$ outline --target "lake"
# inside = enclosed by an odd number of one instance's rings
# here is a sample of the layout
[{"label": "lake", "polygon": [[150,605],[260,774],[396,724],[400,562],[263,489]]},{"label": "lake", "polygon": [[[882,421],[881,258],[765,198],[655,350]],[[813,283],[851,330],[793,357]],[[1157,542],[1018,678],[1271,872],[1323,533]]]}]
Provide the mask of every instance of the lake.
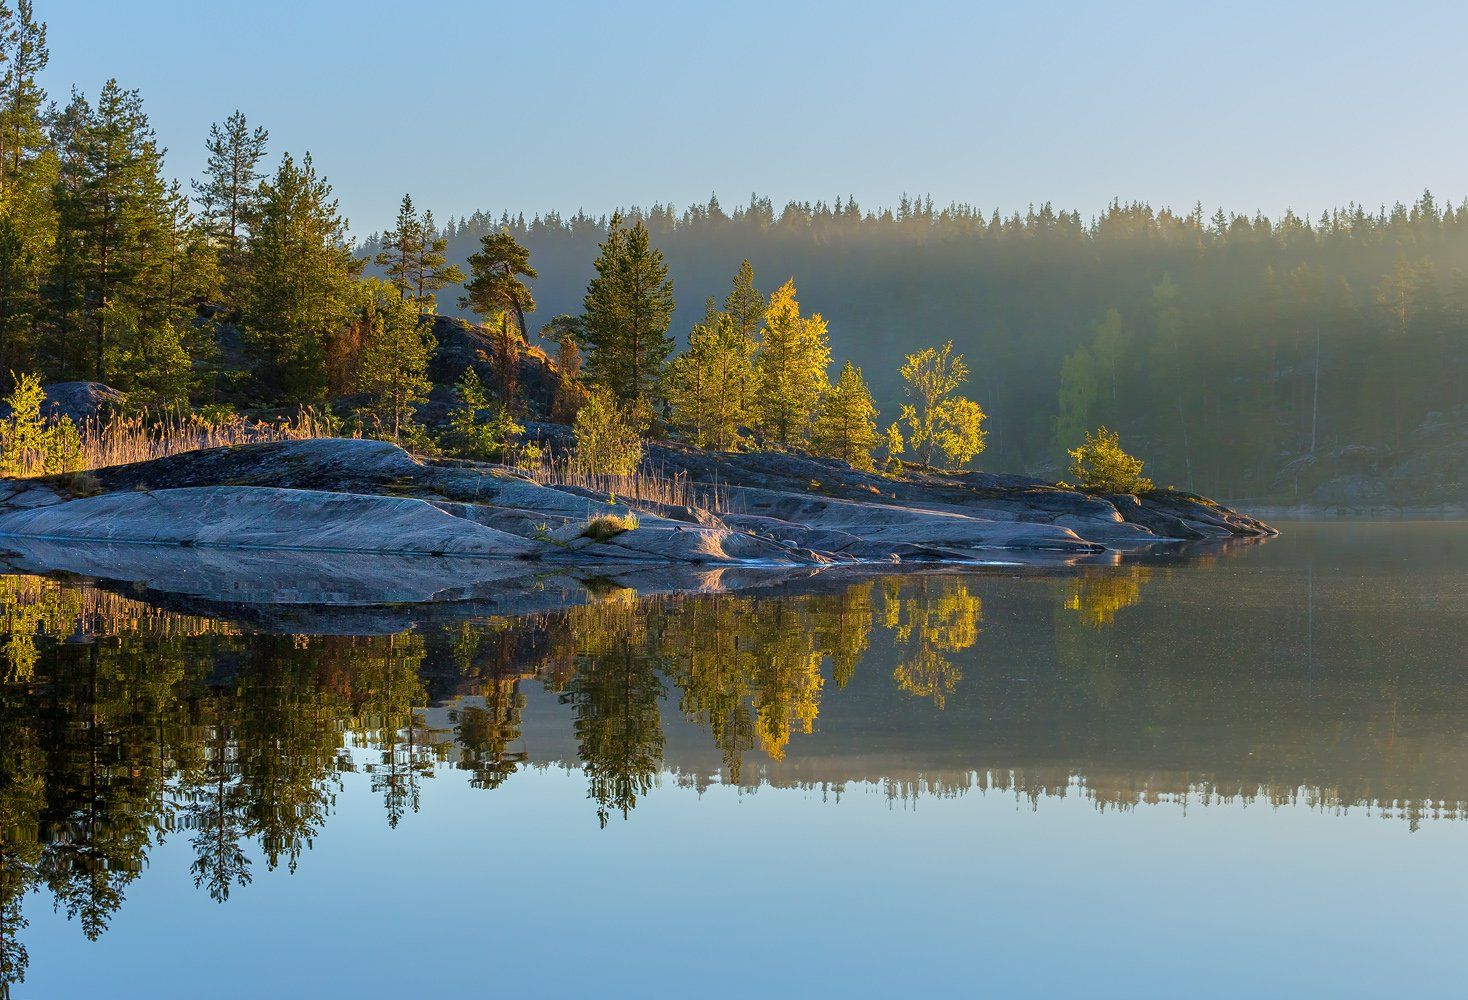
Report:
[{"label": "lake", "polygon": [[341,635],[341,618],[300,615],[297,635],[241,609],[152,604],[150,595],[26,576],[0,576],[6,625],[0,748],[4,972],[17,997],[411,996],[420,994],[641,995],[1372,995],[1457,989],[1468,903],[1468,523],[1286,523],[1272,541],[1053,571],[1023,568],[821,579],[741,592],[655,597],[594,585],[576,607],[517,617],[431,616]]}]

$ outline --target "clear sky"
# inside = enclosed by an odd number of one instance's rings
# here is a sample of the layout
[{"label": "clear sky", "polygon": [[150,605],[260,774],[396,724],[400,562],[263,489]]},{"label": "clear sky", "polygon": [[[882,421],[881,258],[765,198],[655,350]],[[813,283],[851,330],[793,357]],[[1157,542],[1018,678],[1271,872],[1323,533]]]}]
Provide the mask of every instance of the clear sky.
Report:
[{"label": "clear sky", "polygon": [[1354,200],[1373,206],[1414,198],[1425,186],[1454,201],[1468,194],[1468,133],[1464,119],[1468,6],[1460,3],[879,3],[519,2],[331,0],[35,0],[50,29],[49,89],[60,98],[73,83],[92,94],[109,75],[141,90],[175,175],[196,173],[208,124],[237,108],[272,131],[272,152],[312,150],[360,236],[390,220],[403,191],[442,218],[484,209],[605,211],[618,205],[702,201],[715,191],[727,207],[757,190],[780,203],[853,194],[866,206],[894,203],[903,191],[1011,210],[1047,199],[1089,217],[1114,196],[1179,207],[1313,211]]}]

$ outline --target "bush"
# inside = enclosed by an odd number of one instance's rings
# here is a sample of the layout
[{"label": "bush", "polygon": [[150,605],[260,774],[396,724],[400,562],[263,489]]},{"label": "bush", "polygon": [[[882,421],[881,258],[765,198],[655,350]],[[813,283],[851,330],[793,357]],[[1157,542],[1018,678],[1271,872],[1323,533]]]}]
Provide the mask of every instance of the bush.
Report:
[{"label": "bush", "polygon": [[579,472],[592,475],[632,475],[642,462],[644,449],[642,435],[647,426],[646,415],[633,407],[619,405],[608,392],[599,388],[592,392],[577,414],[573,427],[576,442],[573,462]]},{"label": "bush", "polygon": [[604,542],[622,533],[636,529],[640,523],[636,513],[630,511],[624,515],[602,515],[591,519],[581,533],[581,537],[586,537],[598,542]]},{"label": "bush", "polygon": [[1119,445],[1119,435],[1102,425],[1094,434],[1087,432],[1082,446],[1068,452],[1071,459],[1069,473],[1081,489],[1091,492],[1114,494],[1132,494],[1153,490],[1152,481],[1142,476],[1143,461],[1127,454]]},{"label": "bush", "polygon": [[492,403],[474,368],[470,366],[466,369],[457,386],[460,402],[450,416],[450,429],[446,445],[469,459],[498,462],[504,460],[507,448],[523,433],[524,429],[505,406]]},{"label": "bush", "polygon": [[82,469],[86,463],[82,441],[78,430],[70,418],[65,416],[48,425],[41,415],[45,392],[38,376],[31,374],[16,375],[16,386],[6,401],[11,408],[11,415],[0,424],[0,476],[15,477],[72,472]]}]

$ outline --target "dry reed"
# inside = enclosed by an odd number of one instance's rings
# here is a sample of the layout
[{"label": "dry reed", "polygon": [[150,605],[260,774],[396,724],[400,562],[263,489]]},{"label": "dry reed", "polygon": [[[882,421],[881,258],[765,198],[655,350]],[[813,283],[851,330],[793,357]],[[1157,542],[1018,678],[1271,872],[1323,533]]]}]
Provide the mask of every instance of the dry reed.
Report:
[{"label": "dry reed", "polygon": [[88,419],[79,428],[82,444],[84,470],[127,464],[203,449],[253,443],[310,439],[334,436],[327,420],[315,411],[305,408],[297,416],[276,421],[253,421],[234,416],[224,419],[208,419],[198,414],[170,411],[160,415],[111,416],[106,419]]},{"label": "dry reed", "polygon": [[629,505],[654,504],[699,509],[716,513],[729,511],[729,497],[727,489],[718,484],[711,485],[691,482],[686,472],[668,473],[663,466],[645,463],[633,474],[608,474],[591,472],[578,465],[571,456],[553,458],[548,456],[526,470],[537,483],[547,486],[570,486],[607,494]]}]

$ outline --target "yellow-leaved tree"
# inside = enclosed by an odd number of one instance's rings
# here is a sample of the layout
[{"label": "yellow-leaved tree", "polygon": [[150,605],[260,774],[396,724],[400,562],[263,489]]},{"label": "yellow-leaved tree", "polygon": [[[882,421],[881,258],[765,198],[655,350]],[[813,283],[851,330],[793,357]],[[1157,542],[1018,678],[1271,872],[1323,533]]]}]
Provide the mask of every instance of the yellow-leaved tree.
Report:
[{"label": "yellow-leaved tree", "polygon": [[831,353],[826,322],[819,313],[802,318],[792,279],[771,295],[755,365],[759,381],[755,399],[760,419],[760,428],[772,444],[783,448],[805,442],[812,418],[829,386],[827,374]]},{"label": "yellow-leaved tree", "polygon": [[926,348],[907,357],[899,372],[906,383],[906,392],[915,402],[902,406],[901,417],[908,428],[907,443],[925,468],[931,467],[934,449],[943,451],[952,467],[962,467],[984,450],[987,435],[982,425],[986,417],[977,402],[955,395],[957,388],[967,381],[969,370],[963,355],[954,353],[954,342],[950,341],[940,348]]},{"label": "yellow-leaved tree", "polygon": [[1094,434],[1087,432],[1082,445],[1068,452],[1071,459],[1069,474],[1080,488],[1093,492],[1112,494],[1132,494],[1146,492],[1154,489],[1151,480],[1141,475],[1144,463],[1121,449],[1117,433],[1101,425]]}]

